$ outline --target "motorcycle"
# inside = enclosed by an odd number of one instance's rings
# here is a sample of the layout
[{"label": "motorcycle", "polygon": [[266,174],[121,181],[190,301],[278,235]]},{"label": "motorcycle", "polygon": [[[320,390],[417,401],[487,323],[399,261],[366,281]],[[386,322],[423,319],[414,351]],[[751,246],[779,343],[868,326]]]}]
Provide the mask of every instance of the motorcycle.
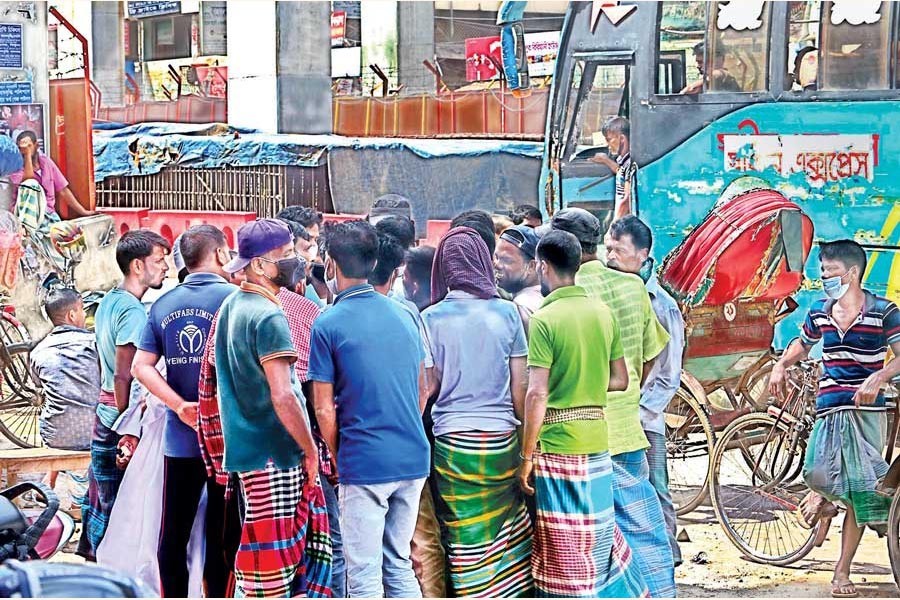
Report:
[{"label": "motorcycle", "polygon": [[[88,564],[83,565],[45,562],[65,547],[75,533],[75,523],[71,516],[59,510],[59,499],[53,491],[43,484],[27,482],[18,484],[0,492],[0,598],[21,597],[67,597],[124,598],[153,597],[153,593],[141,583],[110,570]],[[44,508],[20,509],[13,501],[31,491]]]}]

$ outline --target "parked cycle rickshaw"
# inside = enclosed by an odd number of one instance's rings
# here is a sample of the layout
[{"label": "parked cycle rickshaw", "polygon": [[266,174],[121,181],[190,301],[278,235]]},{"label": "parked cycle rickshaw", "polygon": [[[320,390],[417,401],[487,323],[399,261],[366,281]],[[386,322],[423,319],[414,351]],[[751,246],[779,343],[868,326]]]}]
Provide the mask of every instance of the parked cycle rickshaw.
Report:
[{"label": "parked cycle rickshaw", "polygon": [[744,176],[731,184],[704,220],[665,261],[660,270],[660,281],[680,303],[686,324],[686,343],[681,387],[666,410],[666,433],[670,489],[678,516],[693,510],[707,498],[711,456],[718,433],[740,416],[765,407],[765,385],[775,357],[771,349],[775,325],[798,307],[792,296],[802,284],[804,266],[812,245],[814,225],[799,207],[759,179]]},{"label": "parked cycle rickshaw", "polygon": [[[810,528],[799,509],[809,491],[801,475],[809,439],[816,421],[816,401],[820,372],[819,361],[806,360],[789,369],[787,374],[788,394],[782,401],[771,400],[766,410],[749,414],[736,419],[720,435],[712,458],[710,492],[715,513],[728,539],[749,559],[762,563],[783,566],[796,562],[823,543],[834,515],[818,518]],[[885,460],[890,463],[893,456],[899,423],[896,387],[890,385],[885,392],[886,404],[882,407],[863,407],[854,409],[888,413]],[[895,577],[900,585],[900,502],[895,495],[888,527],[888,544]],[[893,495],[900,480],[900,460],[896,460],[880,486],[880,494]]]}]

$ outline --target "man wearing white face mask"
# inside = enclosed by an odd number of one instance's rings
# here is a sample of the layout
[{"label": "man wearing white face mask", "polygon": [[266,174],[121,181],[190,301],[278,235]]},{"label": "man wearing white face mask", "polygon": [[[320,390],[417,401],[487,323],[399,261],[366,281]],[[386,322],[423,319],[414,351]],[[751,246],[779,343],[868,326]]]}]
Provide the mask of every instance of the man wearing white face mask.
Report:
[{"label": "man wearing white face mask", "polygon": [[[803,471],[804,480],[812,490],[826,499],[814,514],[803,514],[808,523],[831,516],[836,512],[830,502],[839,502],[847,508],[842,534],[841,556],[836,565],[832,588],[832,597],[855,597],[859,595],[849,577],[851,565],[865,526],[884,528],[891,500],[875,493],[877,480],[887,474],[888,466],[882,457],[886,428],[883,387],[900,373],[900,313],[894,303],[862,288],[861,283],[866,267],[866,255],[862,247],[851,239],[821,244],[820,259],[823,287],[827,297],[814,303],[808,313],[799,338],[793,341],[773,369],[769,385],[771,394],[784,398],[787,368],[808,356],[812,347],[822,340],[822,371],[816,402],[817,419],[807,449]],[[885,364],[888,345],[895,357]]]}]

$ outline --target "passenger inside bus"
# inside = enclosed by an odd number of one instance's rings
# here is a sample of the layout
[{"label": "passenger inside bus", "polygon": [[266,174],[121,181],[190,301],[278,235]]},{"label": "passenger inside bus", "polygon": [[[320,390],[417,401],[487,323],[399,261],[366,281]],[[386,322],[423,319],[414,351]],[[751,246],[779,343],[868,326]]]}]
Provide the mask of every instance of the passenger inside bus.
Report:
[{"label": "passenger inside bus", "polygon": [[711,69],[706,68],[707,61],[704,60],[706,45],[704,41],[694,45],[693,51],[698,69],[703,77],[699,80],[683,88],[680,93],[689,95],[702,93],[705,81],[708,90],[722,92],[739,92],[743,90],[736,79],[725,67],[726,49],[720,45],[716,45],[708,61],[711,65]]},{"label": "passenger inside bus", "polygon": [[811,91],[817,89],[818,68],[818,48],[815,46],[808,46],[797,52],[794,61],[794,67],[791,76],[792,90],[797,92],[804,91]]}]

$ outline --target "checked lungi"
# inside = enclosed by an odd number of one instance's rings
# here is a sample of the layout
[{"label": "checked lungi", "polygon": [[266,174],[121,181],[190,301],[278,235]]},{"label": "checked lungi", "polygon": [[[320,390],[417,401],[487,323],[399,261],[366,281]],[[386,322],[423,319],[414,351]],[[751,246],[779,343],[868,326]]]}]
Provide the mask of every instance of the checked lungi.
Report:
[{"label": "checked lungi", "polygon": [[304,486],[305,476],[301,468],[279,469],[270,461],[265,469],[238,473],[245,510],[245,515],[239,548],[235,560],[236,596],[251,597],[331,597],[331,544],[323,490],[317,481],[312,487]]},{"label": "checked lungi", "polygon": [[442,435],[436,438],[434,451],[435,481],[439,496],[436,500],[437,516],[446,529],[445,541],[453,590],[456,596],[514,597],[532,595],[533,585],[530,566],[532,546],[532,526],[516,476],[520,447],[517,432],[504,433],[468,432]]},{"label": "checked lungi", "polygon": [[887,522],[891,498],[882,496],[875,492],[878,480],[886,475],[889,468],[882,454],[886,436],[886,415],[882,412],[867,412],[856,410],[839,410],[816,420],[807,448],[803,470],[803,477],[808,486],[832,502],[839,502],[853,509],[858,525],[879,525]]},{"label": "checked lungi", "polygon": [[106,532],[110,516],[124,473],[116,465],[117,446],[121,436],[111,429],[118,415],[113,394],[101,390],[91,442],[91,461],[88,473],[88,487],[87,496],[82,506],[82,530],[76,554],[90,561],[96,561],[96,551]]},{"label": "checked lungi", "polygon": [[676,593],[674,578],[674,562],[661,505],[656,492],[649,480],[649,469],[644,450],[619,454],[613,457],[613,492],[615,507],[615,520],[634,556],[635,563],[643,575],[652,597],[674,597]]},{"label": "checked lungi", "polygon": [[534,457],[534,482],[537,513],[532,564],[536,597],[648,597],[648,590],[641,572],[633,560],[633,555],[617,525],[614,516],[612,483],[613,467],[608,452],[588,455],[564,455],[535,452]]}]

